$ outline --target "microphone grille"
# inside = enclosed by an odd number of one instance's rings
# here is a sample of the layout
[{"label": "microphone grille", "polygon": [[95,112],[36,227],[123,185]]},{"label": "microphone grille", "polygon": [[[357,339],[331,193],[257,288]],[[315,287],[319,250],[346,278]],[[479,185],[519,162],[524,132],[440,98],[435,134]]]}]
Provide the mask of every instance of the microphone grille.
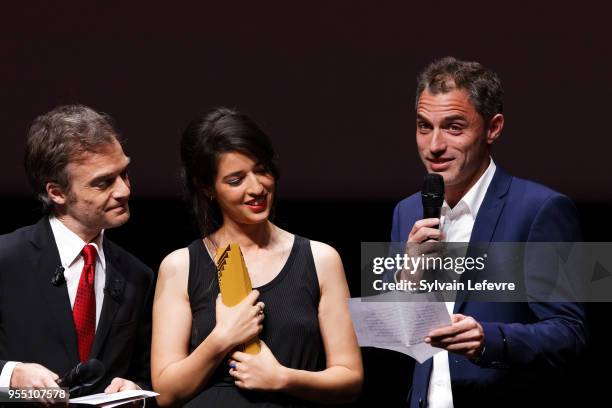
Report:
[{"label": "microphone grille", "polygon": [[443,178],[440,174],[434,173],[425,174],[423,187],[422,192],[422,198],[424,206],[432,206],[436,207],[442,206],[444,199],[444,182]]},{"label": "microphone grille", "polygon": [[96,359],[91,359],[81,364],[83,365],[80,368],[80,377],[81,381],[86,382],[90,382],[93,380],[97,380],[103,376],[105,372],[105,368],[103,363]]}]

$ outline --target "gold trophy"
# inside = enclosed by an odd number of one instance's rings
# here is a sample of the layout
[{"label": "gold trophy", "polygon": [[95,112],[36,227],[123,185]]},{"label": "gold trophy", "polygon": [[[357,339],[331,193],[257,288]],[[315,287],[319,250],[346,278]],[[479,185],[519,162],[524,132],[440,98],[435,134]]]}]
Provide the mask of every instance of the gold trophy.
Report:
[{"label": "gold trophy", "polygon": [[[251,282],[245,262],[242,253],[238,244],[230,243],[224,248],[217,249],[216,257],[216,261],[220,291],[222,296],[223,303],[227,306],[234,306],[244,299],[252,290]],[[240,347],[241,351],[251,354],[258,354],[260,350],[259,336],[255,336]]]}]

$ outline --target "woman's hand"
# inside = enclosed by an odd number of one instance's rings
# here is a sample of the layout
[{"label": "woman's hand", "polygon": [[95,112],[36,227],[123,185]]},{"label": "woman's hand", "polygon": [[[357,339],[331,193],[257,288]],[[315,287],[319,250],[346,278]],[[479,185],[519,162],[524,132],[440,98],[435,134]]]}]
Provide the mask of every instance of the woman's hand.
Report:
[{"label": "woman's hand", "polygon": [[229,307],[223,303],[221,294],[217,297],[216,306],[216,325],[214,330],[230,349],[246,342],[261,332],[264,315],[264,302],[256,302],[259,295],[258,290],[253,290],[248,296],[235,306]]},{"label": "woman's hand", "polygon": [[245,389],[263,391],[277,391],[283,389],[285,381],[284,378],[285,367],[280,364],[264,342],[260,340],[261,350],[259,354],[253,355],[237,351],[232,354],[229,362],[230,368],[229,372],[234,379],[237,387]]}]

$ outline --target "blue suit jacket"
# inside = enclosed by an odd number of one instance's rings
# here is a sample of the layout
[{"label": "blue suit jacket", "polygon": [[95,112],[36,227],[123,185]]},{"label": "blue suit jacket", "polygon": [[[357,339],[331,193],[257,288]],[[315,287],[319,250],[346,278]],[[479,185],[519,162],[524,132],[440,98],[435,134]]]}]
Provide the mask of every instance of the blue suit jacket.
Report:
[{"label": "blue suit jacket", "polygon": [[[455,408],[465,404],[471,406],[498,406],[505,402],[512,406],[516,401],[525,407],[525,399],[545,391],[556,371],[565,367],[582,352],[586,341],[585,313],[583,306],[573,303],[488,303],[463,301],[458,298],[454,312],[473,317],[483,326],[485,337],[485,351],[477,363],[449,352],[449,363]],[[575,242],[581,240],[577,211],[570,199],[544,186],[511,176],[498,166],[478,213],[469,243],[506,242]],[[394,242],[406,241],[413,224],[424,216],[419,192],[399,202],[394,211],[391,238]],[[427,407],[427,396],[432,363],[430,359],[422,364],[415,365],[410,401],[410,407]]]}]

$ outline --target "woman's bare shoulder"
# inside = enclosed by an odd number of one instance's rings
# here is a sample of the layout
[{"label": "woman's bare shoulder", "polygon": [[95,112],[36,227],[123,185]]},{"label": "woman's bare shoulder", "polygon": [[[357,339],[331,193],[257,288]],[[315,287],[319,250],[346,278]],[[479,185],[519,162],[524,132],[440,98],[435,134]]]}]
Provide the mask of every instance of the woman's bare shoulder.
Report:
[{"label": "woman's bare shoulder", "polygon": [[176,250],[167,255],[163,260],[160,266],[159,271],[158,279],[169,279],[185,277],[187,276],[189,268],[189,251],[187,247]]}]

